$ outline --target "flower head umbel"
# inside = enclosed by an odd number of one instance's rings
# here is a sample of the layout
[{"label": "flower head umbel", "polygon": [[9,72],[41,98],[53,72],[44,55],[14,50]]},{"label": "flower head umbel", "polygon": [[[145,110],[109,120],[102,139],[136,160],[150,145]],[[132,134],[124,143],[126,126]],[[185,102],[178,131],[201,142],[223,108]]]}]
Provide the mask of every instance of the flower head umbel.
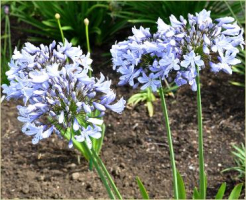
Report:
[{"label": "flower head umbel", "polygon": [[9,65],[11,69],[6,73],[10,81],[10,86],[3,85],[3,93],[6,93],[7,99],[14,98],[22,98],[24,102],[24,106],[18,106],[19,113],[18,120],[24,123],[22,130],[25,134],[33,136],[32,144],[37,144],[42,138],[48,138],[54,132],[58,134],[62,134],[62,130],[72,129],[71,140],[73,136],[81,142],[83,137],[87,143],[89,148],[91,148],[91,142],[90,137],[97,138],[101,137],[101,126],[103,122],[101,118],[107,109],[120,113],[124,110],[125,102],[122,98],[119,102],[114,103],[116,96],[114,92],[110,89],[111,81],[106,79],[101,73],[100,79],[88,76],[89,64],[93,61],[87,56],[83,55],[79,47],[74,47],[66,41],[64,45],[59,44],[55,50],[55,41],[49,47],[41,45],[39,48],[27,42],[21,52],[15,50],[12,60]]},{"label": "flower head umbel", "polygon": [[[141,88],[145,88],[146,84],[152,88],[152,90],[156,91],[157,87],[160,83],[157,76],[153,76],[153,74],[149,77],[151,73],[151,65],[155,64],[155,60],[151,58],[157,57],[161,53],[161,49],[157,47],[157,45],[150,41],[154,37],[150,34],[149,29],[145,29],[141,26],[140,29],[133,28],[132,31],[134,35],[129,37],[127,41],[120,42],[112,46],[111,53],[113,57],[113,64],[114,64],[113,68],[122,74],[120,80],[119,85],[124,85],[128,83],[133,87],[137,87],[140,83],[145,85]],[[148,84],[148,78],[152,82]]]},{"label": "flower head umbel", "polygon": [[[233,17],[227,17],[216,19],[214,23],[210,17],[210,11],[203,10],[195,15],[188,14],[188,22],[180,15],[180,22],[173,16],[170,17],[171,25],[166,25],[161,19],[157,20],[158,28],[157,36],[166,46],[170,47],[180,61],[181,67],[176,76],[175,82],[179,86],[189,83],[193,91],[196,91],[196,85],[195,80],[197,73],[197,69],[201,70],[202,68],[210,66],[212,72],[216,72],[223,71],[229,74],[232,74],[231,66],[241,62],[235,57],[239,51],[237,47],[240,46],[242,49],[244,44],[243,33],[243,29],[238,26]],[[171,37],[167,37],[167,34],[171,31],[174,33]]]},{"label": "flower head umbel", "polygon": [[141,90],[150,87],[154,92],[161,86],[160,81],[173,74],[176,76],[175,81],[178,86],[188,83],[195,92],[196,86],[195,79],[197,75],[197,69],[201,69],[209,65],[212,72],[216,72],[223,71],[230,74],[232,73],[231,66],[241,62],[236,57],[239,45],[242,49],[244,44],[243,33],[243,29],[238,26],[233,17],[227,17],[216,19],[214,23],[210,17],[210,11],[203,10],[195,15],[188,14],[188,21],[182,16],[178,19],[172,15],[170,17],[170,25],[166,24],[160,17],[157,22],[157,33],[151,34],[148,29],[141,27],[139,29],[133,28],[132,32],[134,35],[129,37],[126,41],[120,42],[112,46],[111,53],[113,57],[113,68],[122,74],[120,78],[120,85],[129,83],[133,88],[143,83]]}]

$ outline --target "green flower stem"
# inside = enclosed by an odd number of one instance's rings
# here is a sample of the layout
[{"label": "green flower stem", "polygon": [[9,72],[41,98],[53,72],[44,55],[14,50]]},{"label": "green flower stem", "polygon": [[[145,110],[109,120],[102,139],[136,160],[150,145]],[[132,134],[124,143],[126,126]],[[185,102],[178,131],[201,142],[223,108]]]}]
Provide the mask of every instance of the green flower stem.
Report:
[{"label": "green flower stem", "polygon": [[63,31],[61,27],[60,19],[57,19],[58,26],[61,34],[63,45],[65,42]]},{"label": "green flower stem", "polygon": [[88,154],[93,163],[93,164],[95,167],[104,185],[105,186],[109,196],[111,199],[115,199],[114,194],[113,194],[109,185],[103,173],[103,172],[99,166],[97,162],[93,156],[90,149],[88,147],[84,141],[82,144],[84,148]]},{"label": "green flower stem", "polygon": [[197,86],[197,103],[198,119],[198,123],[199,139],[198,137],[199,143],[199,181],[200,179],[199,186],[199,190],[201,200],[206,198],[205,190],[206,192],[205,183],[205,179],[204,162],[203,144],[203,137],[202,120],[202,110],[201,99],[200,82],[199,68],[200,67],[196,66],[197,74],[196,80]]},{"label": "green flower stem", "polygon": [[[88,19],[84,19],[87,20],[87,23],[85,23],[85,29],[86,39],[87,47],[87,51],[91,54],[90,46],[89,37],[89,20]],[[88,73],[89,77],[93,76],[92,75],[92,73],[90,69]]]},{"label": "green flower stem", "polygon": [[8,33],[9,37],[8,35],[9,47],[9,56],[11,59],[12,53],[11,39],[10,21],[9,16],[10,15],[5,16],[7,17],[8,27]]},{"label": "green flower stem", "polygon": [[[103,174],[103,173],[98,164],[92,155],[91,152],[85,143],[86,142],[81,143],[77,141],[73,138],[72,139],[74,147],[80,151],[81,153],[85,150],[87,154],[87,156],[88,154],[91,160],[92,160],[93,164],[95,167],[107,191],[110,198],[111,199],[115,199],[115,198],[112,192],[104,175]],[[65,132],[67,133],[61,134],[69,141],[70,139],[70,131]]]},{"label": "green flower stem", "polygon": [[107,170],[104,164],[100,158],[94,150],[92,147],[92,151],[91,149],[93,155],[96,159],[100,166],[103,170],[111,185],[117,197],[117,198],[122,200],[122,197],[115,184],[113,180]]},{"label": "green flower stem", "polygon": [[89,27],[88,29],[89,25],[89,24],[84,25],[86,26],[85,33],[86,31],[86,35],[87,49],[89,53],[91,53],[89,39],[89,29],[88,31]]},{"label": "green flower stem", "polygon": [[177,172],[175,163],[174,152],[172,142],[172,137],[170,128],[168,115],[167,108],[165,100],[164,92],[162,86],[161,87],[159,90],[161,99],[162,108],[163,110],[163,114],[165,119],[165,123],[167,131],[168,141],[169,146],[170,154],[171,163],[173,176],[174,192],[174,197],[175,199],[179,199],[178,192]]},{"label": "green flower stem", "polygon": [[[2,57],[6,57],[7,42],[7,37],[4,38],[4,43],[3,54],[4,56]],[[7,20],[8,16],[6,14],[5,17],[5,33],[4,31],[5,36],[9,34],[7,32],[8,30],[8,24]]]}]

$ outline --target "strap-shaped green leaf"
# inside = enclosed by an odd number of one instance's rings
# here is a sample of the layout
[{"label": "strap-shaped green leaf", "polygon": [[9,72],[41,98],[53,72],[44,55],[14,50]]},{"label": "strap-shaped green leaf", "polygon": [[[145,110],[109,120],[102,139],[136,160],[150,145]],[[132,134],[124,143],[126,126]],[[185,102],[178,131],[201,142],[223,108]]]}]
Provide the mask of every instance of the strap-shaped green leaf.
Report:
[{"label": "strap-shaped green leaf", "polygon": [[230,200],[234,199],[238,199],[241,193],[242,188],[243,184],[244,183],[239,183],[241,184],[237,184],[232,191],[228,199]]},{"label": "strap-shaped green leaf", "polygon": [[186,199],[186,194],[185,187],[183,179],[178,171],[177,172],[177,177],[178,185],[178,189],[179,199]]},{"label": "strap-shaped green leaf", "polygon": [[149,196],[144,186],[139,177],[136,177],[137,183],[139,187],[141,195],[143,199],[149,199]]},{"label": "strap-shaped green leaf", "polygon": [[148,111],[150,117],[153,117],[154,111],[153,105],[152,102],[147,101],[149,102],[146,103]]},{"label": "strap-shaped green leaf", "polygon": [[205,198],[206,200],[207,188],[207,177],[205,172],[204,171],[205,183]]},{"label": "strap-shaped green leaf", "polygon": [[70,30],[74,30],[73,27],[69,26],[64,26],[61,28],[63,31]]},{"label": "strap-shaped green leaf", "polygon": [[193,197],[191,198],[196,199],[200,199],[200,195],[196,187],[195,186],[193,193]]},{"label": "strap-shaped green leaf", "polygon": [[222,183],[215,197],[215,199],[222,199],[223,198],[226,187],[226,183],[224,181],[223,185]]}]

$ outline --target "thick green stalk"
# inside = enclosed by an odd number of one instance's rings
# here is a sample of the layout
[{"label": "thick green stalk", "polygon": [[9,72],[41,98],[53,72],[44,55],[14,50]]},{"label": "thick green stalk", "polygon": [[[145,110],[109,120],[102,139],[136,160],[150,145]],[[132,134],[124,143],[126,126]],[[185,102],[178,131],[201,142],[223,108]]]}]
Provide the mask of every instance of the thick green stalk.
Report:
[{"label": "thick green stalk", "polygon": [[107,170],[104,164],[100,158],[94,150],[92,147],[92,151],[91,149],[93,155],[96,159],[100,166],[103,170],[111,185],[114,191],[115,192],[118,199],[122,199],[122,197],[119,191],[118,190],[118,189],[115,184],[113,180]]},{"label": "thick green stalk", "polygon": [[202,119],[202,111],[201,98],[200,81],[199,68],[200,67],[196,66],[197,74],[196,80],[197,86],[197,101],[198,127],[199,137],[198,135],[199,151],[199,189],[200,197],[201,199],[205,199],[206,197],[205,190],[206,192],[205,183],[205,179],[204,162],[203,143],[203,138]]},{"label": "thick green stalk", "polygon": [[[86,142],[81,143],[77,141],[73,138],[72,137],[74,147],[78,149],[82,154],[84,148],[85,152],[86,150],[87,156],[88,154],[91,160],[92,160],[93,164],[95,167],[107,191],[110,198],[111,199],[115,199],[115,198],[107,181],[104,175],[103,176],[103,172],[94,158],[91,153],[89,149],[85,143]],[[70,140],[70,133],[65,133],[63,134],[62,135],[68,140]]]},{"label": "thick green stalk", "polygon": [[161,101],[163,112],[163,116],[164,114],[166,128],[167,132],[168,140],[170,155],[172,170],[173,176],[174,194],[174,198],[179,200],[178,191],[177,172],[175,163],[174,152],[172,142],[172,137],[170,128],[168,115],[167,108],[165,100],[165,98],[162,86],[161,87],[159,90],[161,99]]}]

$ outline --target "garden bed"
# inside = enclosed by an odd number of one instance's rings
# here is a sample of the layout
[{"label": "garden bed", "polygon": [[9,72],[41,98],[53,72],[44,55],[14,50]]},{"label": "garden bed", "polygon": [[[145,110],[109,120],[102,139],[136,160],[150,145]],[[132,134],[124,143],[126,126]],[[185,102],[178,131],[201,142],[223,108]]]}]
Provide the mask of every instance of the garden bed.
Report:
[{"label": "garden bed", "polygon": [[[2,177],[1,181],[2,187],[1,198],[40,198],[44,199],[53,198],[80,199],[107,198],[107,194],[97,174],[89,171],[87,162],[82,158],[78,164],[78,152],[67,147],[67,141],[60,140],[54,134],[51,138],[43,140],[37,145],[31,144],[31,137],[25,136],[21,131],[21,124],[17,119],[17,111],[16,106],[22,102],[9,101],[2,104],[2,144]],[[141,104],[133,108],[126,108],[121,115],[109,113],[105,116],[106,132],[101,157],[114,179],[124,198],[141,198],[135,179],[136,175],[140,177],[147,189],[151,198],[166,199],[172,197],[172,177],[166,133],[159,97],[154,104],[154,114],[152,118],[148,117],[145,106]],[[222,182],[226,182],[228,186],[226,194],[227,196],[237,182],[235,178],[237,174],[232,172],[220,173],[223,169],[235,165],[231,153],[231,144],[239,144],[244,141],[245,123],[245,93],[244,88],[229,85],[228,80],[241,79],[235,74],[231,76],[221,73],[217,75],[203,71],[202,78],[202,103],[203,107],[205,163],[208,180],[208,193],[207,198],[213,198]],[[188,87],[182,87],[175,94],[175,98],[167,97],[167,103],[174,143],[174,147],[177,163],[177,167],[184,179],[188,193],[188,198],[191,198],[193,188],[198,185],[198,157],[196,103],[196,93],[191,91]],[[117,87],[118,77],[109,64],[107,67],[100,67],[100,71],[113,80],[113,84],[118,96],[127,99],[136,92],[129,87]],[[93,63],[94,73],[99,75],[99,67],[105,60],[101,58],[96,60],[95,56],[105,52],[99,49],[94,52]],[[244,198],[244,193],[240,196]]]}]

